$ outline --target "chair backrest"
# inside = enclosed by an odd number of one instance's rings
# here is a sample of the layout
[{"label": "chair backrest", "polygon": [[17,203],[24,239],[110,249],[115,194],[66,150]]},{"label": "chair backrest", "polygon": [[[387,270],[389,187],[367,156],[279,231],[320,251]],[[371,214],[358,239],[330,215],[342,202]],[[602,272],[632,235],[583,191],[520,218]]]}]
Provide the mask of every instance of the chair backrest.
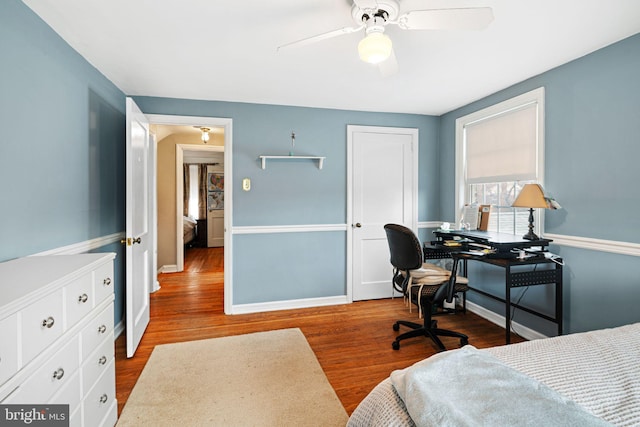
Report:
[{"label": "chair backrest", "polygon": [[386,232],[390,253],[390,262],[395,268],[402,271],[406,271],[421,268],[423,261],[423,253],[418,239],[410,229],[401,225],[395,224],[386,224],[384,228]]},{"label": "chair backrest", "polygon": [[[397,224],[386,224],[384,227],[386,233],[390,251],[391,263],[398,271],[406,271],[421,268],[423,261],[423,253],[420,242],[411,229]],[[451,275],[446,285],[440,287],[432,298],[432,301],[440,303],[444,300],[450,303],[453,299],[455,291],[455,285],[460,255],[452,253],[453,262]],[[408,278],[408,274],[402,288],[405,291]]]}]

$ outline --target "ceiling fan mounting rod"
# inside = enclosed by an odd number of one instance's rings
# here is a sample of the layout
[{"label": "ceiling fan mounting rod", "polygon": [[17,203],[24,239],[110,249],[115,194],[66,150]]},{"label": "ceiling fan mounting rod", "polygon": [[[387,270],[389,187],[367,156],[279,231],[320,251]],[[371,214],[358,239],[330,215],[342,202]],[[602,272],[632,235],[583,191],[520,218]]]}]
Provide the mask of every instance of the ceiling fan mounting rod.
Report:
[{"label": "ceiling fan mounting rod", "polygon": [[377,0],[374,7],[359,7],[356,0],[354,3],[352,10],[352,18],[357,25],[370,23],[373,19],[379,25],[386,25],[386,23],[394,21],[399,16],[399,2],[396,0]]},{"label": "ceiling fan mounting rod", "polygon": [[364,13],[362,16],[362,22],[366,24],[372,17],[375,22],[377,18],[381,18],[385,24],[388,20],[389,15],[388,12],[379,9],[377,12],[373,13],[371,17],[368,13]]}]

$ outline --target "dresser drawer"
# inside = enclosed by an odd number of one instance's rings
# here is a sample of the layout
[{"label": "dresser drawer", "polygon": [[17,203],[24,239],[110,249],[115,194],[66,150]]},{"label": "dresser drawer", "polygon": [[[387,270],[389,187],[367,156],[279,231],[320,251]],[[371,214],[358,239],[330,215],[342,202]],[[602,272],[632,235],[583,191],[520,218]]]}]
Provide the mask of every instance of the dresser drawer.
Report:
[{"label": "dresser drawer", "polygon": [[94,272],[94,290],[96,305],[114,293],[113,263],[109,263],[97,268]]},{"label": "dresser drawer", "polygon": [[82,371],[82,376],[83,390],[90,390],[98,379],[107,369],[114,356],[114,338],[113,333],[110,333],[99,347],[85,360],[83,358]]},{"label": "dresser drawer", "polygon": [[23,342],[23,355],[22,364],[25,365],[63,333],[63,289],[59,290],[40,299],[21,311],[21,335]]},{"label": "dresser drawer", "polygon": [[[70,413],[69,423],[69,427],[82,427],[82,410],[80,406],[79,408],[77,408],[75,412]],[[84,427],[88,427],[90,426],[86,426]]]},{"label": "dresser drawer", "polygon": [[76,335],[63,347],[57,352],[43,362],[41,366],[20,385],[18,389],[4,402],[6,403],[32,403],[47,402],[54,394],[60,390],[70,382],[75,374],[79,369],[79,339]]},{"label": "dresser drawer", "polygon": [[65,295],[66,325],[69,329],[92,310],[94,302],[94,295],[92,283],[92,274],[88,274],[71,283],[65,287]]},{"label": "dresser drawer", "polygon": [[[92,389],[88,393],[83,403],[84,415],[84,425],[89,426],[96,426],[101,425],[106,417],[110,416],[114,406],[117,402],[115,398],[115,362],[112,360],[107,366],[107,370]],[[116,416],[117,414],[117,405],[116,407]]]},{"label": "dresser drawer", "polygon": [[95,318],[91,320],[87,326],[81,331],[82,341],[82,360],[86,360],[91,353],[102,343],[105,338],[113,333],[114,315],[114,307],[112,302]]},{"label": "dresser drawer", "polygon": [[14,344],[18,342],[18,332],[17,315],[15,314],[4,319],[0,320],[0,343],[0,385],[13,376],[18,370],[18,345]]},{"label": "dresser drawer", "polygon": [[55,404],[69,404],[69,415],[75,412],[81,405],[82,395],[80,385],[80,371],[76,371],[69,379],[69,381],[46,403]]}]

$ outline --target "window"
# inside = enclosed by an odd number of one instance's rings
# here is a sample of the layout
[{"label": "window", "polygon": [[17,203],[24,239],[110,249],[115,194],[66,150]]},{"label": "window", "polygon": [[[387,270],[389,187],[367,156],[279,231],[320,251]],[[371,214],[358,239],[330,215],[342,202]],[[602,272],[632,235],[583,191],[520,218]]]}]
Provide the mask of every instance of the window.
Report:
[{"label": "window", "polygon": [[[534,182],[543,184],[544,132],[544,88],[540,88],[519,96],[460,118],[456,122],[456,212],[460,212],[465,204],[487,204],[492,206],[488,230],[518,234],[525,234],[528,230],[528,209],[510,207],[525,183]],[[538,229],[542,224],[540,210],[536,210],[535,223]]]}]

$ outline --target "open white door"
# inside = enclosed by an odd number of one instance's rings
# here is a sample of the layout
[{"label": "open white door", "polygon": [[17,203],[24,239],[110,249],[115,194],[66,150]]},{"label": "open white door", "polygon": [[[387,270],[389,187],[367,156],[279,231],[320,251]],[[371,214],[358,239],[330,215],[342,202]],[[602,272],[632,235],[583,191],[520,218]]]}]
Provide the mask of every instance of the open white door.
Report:
[{"label": "open white door", "polygon": [[149,122],[139,108],[131,98],[126,98],[126,240],[126,321],[127,357],[133,356],[149,322],[150,316],[150,300],[149,293],[152,287],[153,235],[150,231],[150,187],[149,176],[150,166],[149,162],[150,142]]},{"label": "open white door", "polygon": [[348,126],[348,143],[351,160],[350,164],[351,174],[350,210],[352,253],[352,301],[369,299],[388,298],[392,296],[392,268],[386,235],[383,227],[387,223],[395,223],[404,225],[414,230],[417,225],[417,188],[418,130],[409,128],[396,128],[357,126]]}]

